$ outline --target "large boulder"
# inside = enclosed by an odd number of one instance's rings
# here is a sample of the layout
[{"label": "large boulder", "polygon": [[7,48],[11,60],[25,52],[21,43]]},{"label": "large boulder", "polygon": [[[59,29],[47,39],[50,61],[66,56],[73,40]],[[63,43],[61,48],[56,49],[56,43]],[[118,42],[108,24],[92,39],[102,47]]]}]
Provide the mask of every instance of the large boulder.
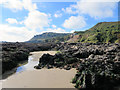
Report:
[{"label": "large boulder", "polygon": [[45,54],[40,58],[39,62],[41,65],[45,65],[49,64],[50,65],[54,65],[54,56],[53,56],[49,54]]}]

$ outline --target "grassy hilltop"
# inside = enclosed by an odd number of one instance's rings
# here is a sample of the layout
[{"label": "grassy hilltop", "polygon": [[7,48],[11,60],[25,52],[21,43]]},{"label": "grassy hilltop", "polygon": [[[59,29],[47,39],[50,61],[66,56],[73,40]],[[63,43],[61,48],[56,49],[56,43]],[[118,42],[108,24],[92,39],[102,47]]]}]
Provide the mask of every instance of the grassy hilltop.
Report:
[{"label": "grassy hilltop", "polygon": [[[97,24],[91,28],[85,31],[80,31],[76,32],[78,31],[75,32],[76,34],[74,37],[69,40],[69,42],[76,42],[91,43],[96,43],[98,42],[107,43],[111,42],[109,43],[120,43],[120,22],[101,22]],[[78,37],[77,38],[77,39],[74,38]]]},{"label": "grassy hilltop", "polygon": [[51,32],[47,32],[39,35],[35,35],[31,40],[27,41],[33,43],[38,43],[43,42],[41,43],[46,42],[44,43],[51,42],[65,42],[63,41],[67,40],[68,37],[67,36],[71,34],[69,33],[55,33]]}]

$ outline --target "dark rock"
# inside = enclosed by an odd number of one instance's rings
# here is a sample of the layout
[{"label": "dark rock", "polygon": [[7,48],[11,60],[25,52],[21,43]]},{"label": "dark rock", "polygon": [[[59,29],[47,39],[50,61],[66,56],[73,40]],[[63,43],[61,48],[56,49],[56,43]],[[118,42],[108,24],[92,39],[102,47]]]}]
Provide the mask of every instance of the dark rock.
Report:
[{"label": "dark rock", "polygon": [[65,70],[70,70],[71,68],[71,66],[67,65],[65,66],[64,67]]},{"label": "dark rock", "polygon": [[41,69],[41,67],[39,66],[34,66],[35,69]]},{"label": "dark rock", "polygon": [[48,50],[54,48],[56,45],[53,43],[18,43],[20,42],[13,43],[5,42],[5,43],[3,42],[2,44],[0,43],[2,47],[2,55],[1,59],[2,57],[2,63],[1,61],[2,65],[2,74],[9,70],[10,70],[18,66],[18,64],[23,62],[23,61],[27,62],[29,54],[29,52],[36,51]]},{"label": "dark rock", "polygon": [[[41,61],[39,66],[44,65],[50,65],[54,67],[60,68],[64,68],[64,69],[68,70],[72,68],[76,68],[77,72],[74,79],[73,80],[74,83],[76,84],[75,87],[78,88],[86,90],[110,90],[116,86],[120,86],[120,65],[120,45],[118,44],[113,44],[107,43],[109,44],[103,43],[105,44],[99,43],[63,43],[56,46],[56,48],[60,48],[58,49],[62,52],[53,56],[49,55],[46,55],[41,58]],[[47,57],[51,58],[49,59],[49,61]],[[48,62],[50,62],[51,60],[52,64]],[[46,59],[47,61],[47,62],[45,61]],[[43,62],[45,63],[42,63]],[[91,88],[93,89],[90,89]]]},{"label": "dark rock", "polygon": [[82,50],[78,51],[74,53],[73,52],[73,57],[82,58],[86,58],[90,55],[86,52],[88,51],[80,51]]},{"label": "dark rock", "polygon": [[44,54],[40,59],[39,63],[45,65],[49,64],[50,65],[54,65],[54,57],[52,55],[48,54]]},{"label": "dark rock", "polygon": [[91,56],[90,54],[88,58],[90,59],[94,58],[94,54],[91,54]]},{"label": "dark rock", "polygon": [[114,60],[116,61],[120,61],[120,56],[116,56]]},{"label": "dark rock", "polygon": [[47,65],[48,70],[49,69],[54,67],[51,65]]}]

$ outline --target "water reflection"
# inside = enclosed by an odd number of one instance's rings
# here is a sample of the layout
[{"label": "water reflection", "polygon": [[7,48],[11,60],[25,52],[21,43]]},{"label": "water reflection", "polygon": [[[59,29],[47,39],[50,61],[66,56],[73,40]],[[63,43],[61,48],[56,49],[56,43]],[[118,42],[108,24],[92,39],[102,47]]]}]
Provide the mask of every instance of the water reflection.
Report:
[{"label": "water reflection", "polygon": [[29,56],[28,61],[28,63],[24,65],[17,68],[16,73],[17,73],[28,70],[33,70],[35,65],[38,65],[39,61],[34,61],[32,56]]}]

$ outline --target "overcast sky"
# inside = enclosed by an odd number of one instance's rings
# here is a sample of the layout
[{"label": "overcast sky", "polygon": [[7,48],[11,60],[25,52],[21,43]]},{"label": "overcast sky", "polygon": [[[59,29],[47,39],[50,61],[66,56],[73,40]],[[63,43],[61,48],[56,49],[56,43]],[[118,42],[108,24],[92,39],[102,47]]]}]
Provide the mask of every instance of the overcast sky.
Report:
[{"label": "overcast sky", "polygon": [[[56,0],[52,0],[51,2],[41,2],[40,0],[36,0],[36,2],[31,0],[0,0],[0,12],[1,10],[0,17],[0,41],[9,41],[13,42],[20,41],[26,41],[32,38],[34,35],[43,33],[44,32],[57,32],[62,33],[78,31],[82,31],[86,30],[90,28],[99,22],[106,22],[117,21],[118,19],[118,0],[80,0],[76,2],[52,2]],[[75,0],[71,0],[73,1]]]}]

